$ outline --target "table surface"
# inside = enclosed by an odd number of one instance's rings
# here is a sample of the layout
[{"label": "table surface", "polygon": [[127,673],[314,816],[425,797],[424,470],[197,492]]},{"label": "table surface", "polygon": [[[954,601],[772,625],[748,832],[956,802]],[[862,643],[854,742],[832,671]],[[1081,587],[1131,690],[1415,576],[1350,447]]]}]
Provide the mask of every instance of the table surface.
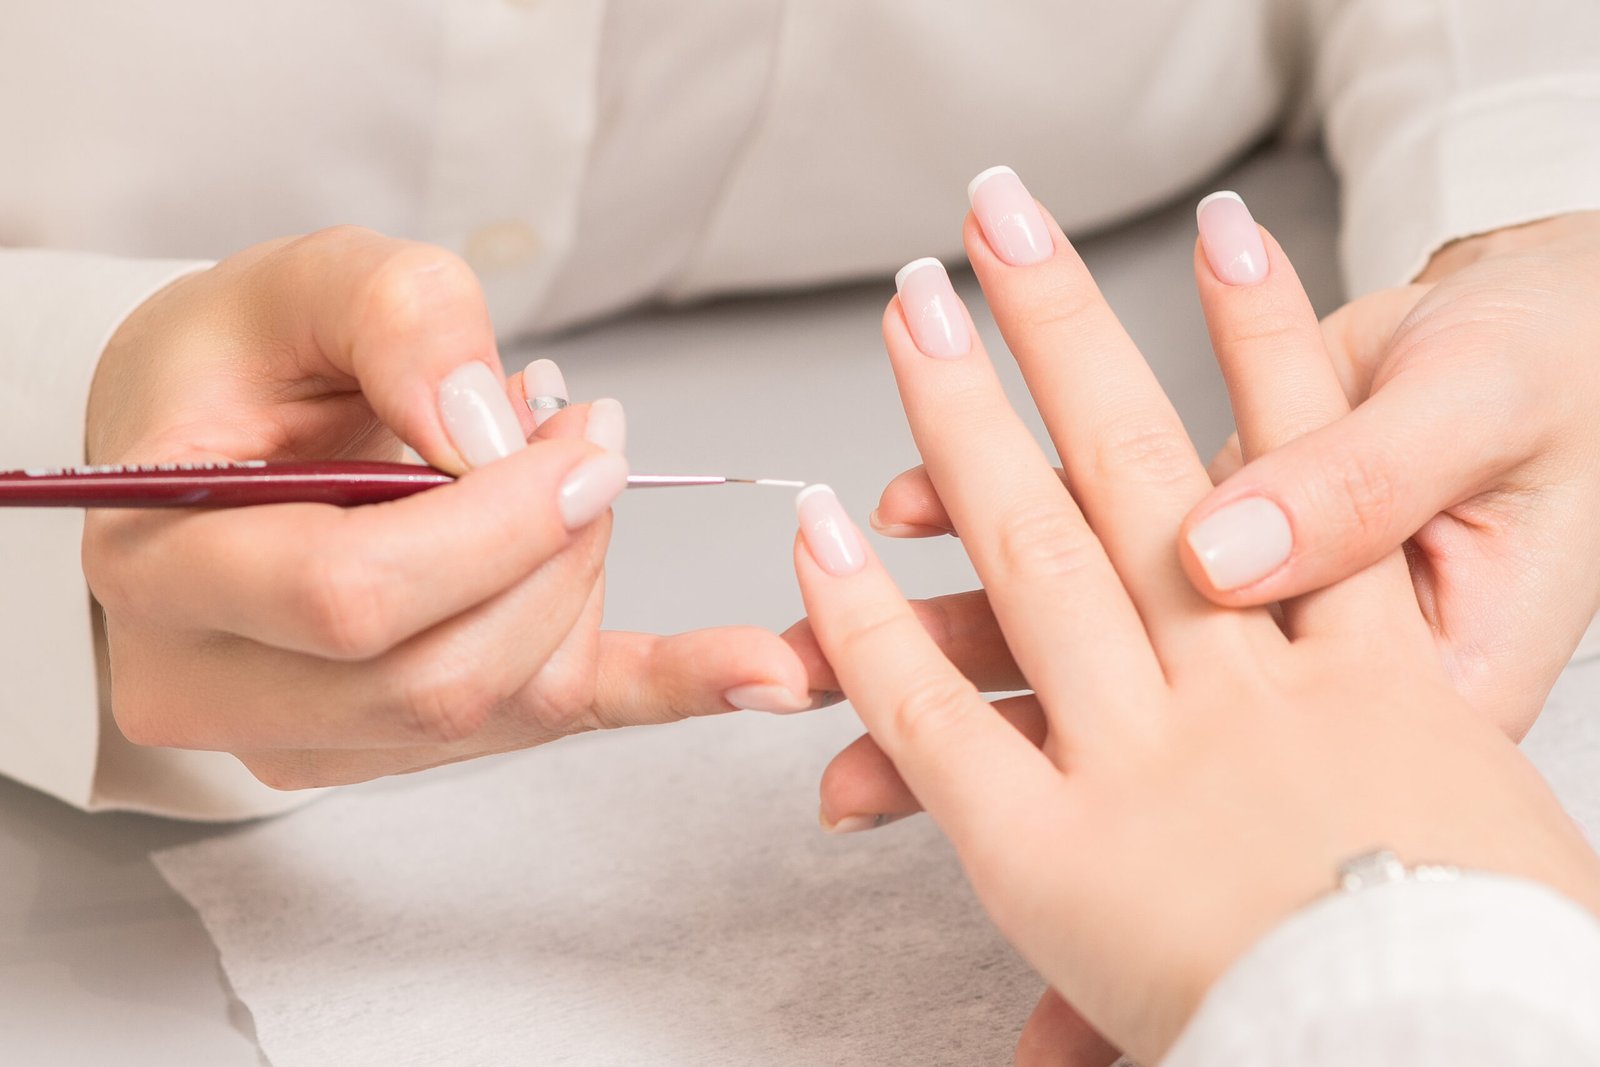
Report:
[{"label": "table surface", "polygon": [[[160,879],[147,854],[227,830],[131,815],[86,815],[16,784],[0,781],[0,1053],[8,1062],[157,1064],[201,1062],[222,1067],[260,1063],[247,1010],[229,995],[213,946],[192,910]],[[888,279],[822,292],[647,312],[508,354],[508,366],[541,354],[559,359],[577,396],[617,395],[629,406],[632,460],[637,471],[706,471],[830,481],[856,514],[866,514],[885,479],[916,460],[878,339],[877,323],[891,284]],[[785,547],[793,527],[786,499],[752,504],[724,488],[694,500],[631,494],[620,508],[609,572],[608,626],[672,630],[735,621],[780,625],[799,614]],[[1182,203],[1082,244],[1084,255],[1173,397],[1203,452],[1216,448],[1232,425],[1191,285],[1192,212]],[[1320,310],[1337,304],[1332,181],[1319,158],[1285,149],[1249,161],[1228,178],[1289,249]],[[911,595],[925,595],[965,586],[958,546],[946,543],[908,554],[893,567]],[[1020,402],[1026,393],[1012,366],[1001,358],[1007,387]],[[704,576],[698,583],[664,582],[661,575],[687,570]],[[425,776],[361,788],[425,788]],[[990,323],[978,314],[992,351],[1004,352]],[[977,297],[971,276],[956,276],[965,296]]]}]

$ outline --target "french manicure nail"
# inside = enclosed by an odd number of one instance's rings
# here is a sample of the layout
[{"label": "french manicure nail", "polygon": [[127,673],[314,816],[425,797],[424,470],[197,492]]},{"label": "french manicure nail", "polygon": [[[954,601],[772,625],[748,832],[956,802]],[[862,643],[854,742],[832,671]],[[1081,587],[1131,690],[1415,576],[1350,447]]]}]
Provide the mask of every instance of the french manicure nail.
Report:
[{"label": "french manicure nail", "polygon": [[1285,513],[1272,501],[1259,497],[1249,497],[1223,507],[1196,525],[1188,534],[1187,541],[1214,588],[1220,591],[1232,590],[1254,583],[1275,571],[1289,558],[1293,545],[1292,531]]},{"label": "french manicure nail", "polygon": [[1053,240],[1036,201],[1010,167],[998,166],[983,171],[970,182],[968,188],[969,202],[989,245],[998,257],[1010,265],[1025,266],[1043,262],[1053,254]]},{"label": "french manicure nail", "polygon": [[854,815],[846,816],[830,824],[819,816],[819,820],[824,830],[831,834],[846,834],[857,833],[879,828],[907,817],[903,814]]},{"label": "french manicure nail", "polygon": [[846,513],[833,490],[825,484],[814,484],[800,491],[796,498],[796,509],[803,538],[811,555],[824,570],[837,577],[849,576],[860,570],[865,562],[864,544],[861,535]]},{"label": "french manicure nail", "polygon": [[812,709],[812,701],[809,695],[799,696],[782,686],[770,684],[754,684],[731,688],[724,693],[724,699],[734,707],[743,710],[783,714],[788,714]]},{"label": "french manicure nail", "polygon": [[908,263],[895,276],[896,287],[911,335],[919,350],[927,355],[938,358],[958,358],[970,351],[971,339],[966,318],[944,267],[937,258],[927,257]]},{"label": "french manicure nail", "polygon": [[456,368],[439,385],[439,408],[442,421],[452,442],[469,467],[479,467],[507,456],[526,446],[525,438],[501,380],[486,364],[475,361]]},{"label": "french manicure nail", "polygon": [[879,535],[892,538],[919,538],[940,535],[948,532],[942,528],[914,524],[894,523],[886,523],[881,520],[878,510],[874,509],[868,516],[868,524]]},{"label": "french manicure nail", "polygon": [[626,452],[626,418],[622,404],[616,399],[604,398],[595,401],[591,404],[585,435],[586,439],[601,448],[620,455]]},{"label": "french manicure nail", "polygon": [[1231,191],[1217,191],[1203,198],[1197,206],[1196,212],[1201,244],[1208,262],[1217,278],[1229,285],[1248,285],[1258,283],[1266,277],[1268,266],[1266,250],[1258,228],[1250,212],[1239,195]]},{"label": "french manicure nail", "polygon": [[607,452],[584,461],[567,474],[558,491],[558,505],[564,524],[568,530],[577,530],[598,518],[615,500],[627,486],[628,466],[626,460],[616,453]]},{"label": "french manicure nail", "polygon": [[570,396],[563,374],[556,363],[548,359],[533,360],[525,369],[522,380],[525,401],[533,415],[536,426],[541,425],[569,403]]}]

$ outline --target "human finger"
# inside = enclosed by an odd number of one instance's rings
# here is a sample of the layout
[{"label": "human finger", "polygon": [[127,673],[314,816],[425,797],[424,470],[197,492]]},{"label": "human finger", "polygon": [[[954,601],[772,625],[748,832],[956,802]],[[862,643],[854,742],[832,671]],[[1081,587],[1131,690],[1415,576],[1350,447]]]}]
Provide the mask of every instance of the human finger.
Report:
[{"label": "human finger", "polygon": [[[1174,533],[1185,512],[1212,487],[1175,409],[1072,245],[1009,168],[991,168],[968,186],[972,210],[964,229],[965,248],[998,326],[1019,366],[1058,453],[1074,495],[1144,621],[1158,656],[1209,656],[1207,643],[1194,638],[1198,627],[1214,634],[1242,626],[1243,615],[1219,615],[1185,580],[1174,551]],[[1021,230],[1031,234],[1027,243],[1015,237]]]},{"label": "human finger", "polygon": [[[977,692],[940,653],[829,488],[812,485],[799,498],[801,534],[796,543],[795,564],[809,618],[857,713],[906,781],[963,855],[975,879],[990,877],[985,858],[999,851],[1028,847],[1021,827],[1036,820],[1059,795],[1062,779],[1043,754],[993,711]],[[1006,827],[1007,844],[996,842],[994,834]]]},{"label": "human finger", "polygon": [[93,525],[86,540],[86,568],[97,597],[137,615],[157,614],[170,625],[230,633],[278,647],[337,659],[366,659],[513,586],[566,546],[574,533],[604,513],[626,484],[627,461],[581,440],[544,441],[497,464],[469,472],[456,482],[392,502],[347,509],[312,503],[170,514],[140,513]]},{"label": "human finger", "polygon": [[882,332],[912,433],[939,495],[988,594],[997,619],[1019,667],[1047,705],[1073,691],[1081,708],[1095,710],[1113,706],[1112,693],[1155,683],[1161,672],[1144,626],[1106,552],[1011,405],[941,264],[932,258],[912,262],[897,275],[898,294],[885,313]]},{"label": "human finger", "polygon": [[[875,828],[922,810],[921,804],[877,742],[867,733],[835,755],[824,771],[819,788],[820,798],[819,821],[828,832],[843,833]],[[1044,746],[1048,729],[1043,711],[1035,697],[1028,695],[998,700],[992,704],[995,712],[1038,748]]]}]

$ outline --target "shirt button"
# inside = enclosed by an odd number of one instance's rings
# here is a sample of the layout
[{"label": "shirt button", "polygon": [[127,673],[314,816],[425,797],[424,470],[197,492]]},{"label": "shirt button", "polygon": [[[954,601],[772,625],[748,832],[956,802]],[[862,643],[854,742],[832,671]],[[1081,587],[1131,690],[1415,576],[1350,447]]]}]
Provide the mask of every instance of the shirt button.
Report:
[{"label": "shirt button", "polygon": [[480,228],[468,238],[463,254],[468,263],[476,270],[483,272],[501,272],[526,267],[535,260],[540,251],[541,243],[537,234],[530,226],[518,221],[503,221]]}]

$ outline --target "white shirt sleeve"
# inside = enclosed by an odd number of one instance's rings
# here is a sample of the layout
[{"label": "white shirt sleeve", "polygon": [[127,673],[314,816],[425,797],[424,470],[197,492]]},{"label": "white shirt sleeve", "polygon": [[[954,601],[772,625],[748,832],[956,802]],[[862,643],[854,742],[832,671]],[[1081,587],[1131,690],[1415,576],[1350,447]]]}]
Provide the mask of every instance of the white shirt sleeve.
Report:
[{"label": "white shirt sleeve", "polygon": [[1404,283],[1420,272],[1433,252],[1452,240],[1574,211],[1600,208],[1600,4],[1580,0],[1319,0],[1317,9],[1315,93],[1330,155],[1343,181],[1343,253],[1347,284],[1352,295]]},{"label": "white shirt sleeve", "polygon": [[[160,752],[129,746],[110,721],[97,667],[90,598],[80,565],[81,511],[60,509],[5,510],[0,531],[0,761],[0,772],[82,808],[123,808],[198,818],[237,818],[285,808],[300,798],[266,791],[233,757],[216,753]],[[170,260],[138,260],[60,251],[0,250],[0,466],[15,468],[83,463],[86,406],[90,382],[101,350],[128,313],[172,280],[205,264]]]},{"label": "white shirt sleeve", "polygon": [[1500,1067],[1510,1064],[1600,1064],[1600,921],[1546,886],[1501,876],[1471,873],[1454,882],[1402,882],[1328,897],[1292,916],[1260,941],[1217,982],[1168,1054],[1161,1067]]}]

